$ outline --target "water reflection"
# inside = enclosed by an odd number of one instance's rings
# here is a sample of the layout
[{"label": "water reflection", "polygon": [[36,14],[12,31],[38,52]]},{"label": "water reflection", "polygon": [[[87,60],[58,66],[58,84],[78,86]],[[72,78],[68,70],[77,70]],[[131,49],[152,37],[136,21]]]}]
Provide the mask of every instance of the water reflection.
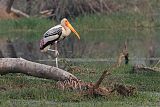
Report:
[{"label": "water reflection", "polygon": [[[122,50],[126,41],[128,46],[129,54],[130,58],[132,59],[136,58],[137,59],[142,57],[143,58],[155,58],[159,57],[160,53],[160,35],[159,37],[160,30],[158,29],[154,29],[147,28],[143,29],[119,29],[115,30],[112,29],[108,30],[102,29],[94,31],[95,30],[81,31],[80,32],[81,36],[81,40],[79,41],[73,36],[71,36],[67,39],[59,43],[59,46],[60,58],[112,58],[116,58],[118,55]],[[23,58],[35,61],[40,60],[50,60],[54,59],[54,54],[52,53],[41,53],[39,50],[39,41],[41,37],[42,33],[42,31],[27,30],[12,30],[14,31],[6,32],[8,33],[2,32],[0,33],[1,37],[0,41],[0,56],[3,57],[15,57],[23,57]],[[139,63],[146,63],[145,59],[143,61]],[[152,61],[149,63],[153,63]]]}]

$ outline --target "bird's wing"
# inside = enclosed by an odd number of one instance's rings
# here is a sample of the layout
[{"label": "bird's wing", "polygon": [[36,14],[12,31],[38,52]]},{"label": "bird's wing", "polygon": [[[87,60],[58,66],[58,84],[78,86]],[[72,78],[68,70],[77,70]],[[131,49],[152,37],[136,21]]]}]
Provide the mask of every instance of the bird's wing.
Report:
[{"label": "bird's wing", "polygon": [[42,39],[40,43],[40,49],[42,50],[46,48],[47,46],[51,45],[60,38],[60,37],[62,33],[62,26],[61,25],[57,25],[57,26],[51,28],[45,33],[44,34]]},{"label": "bird's wing", "polygon": [[[44,38],[46,38],[52,36],[52,37],[58,35],[59,37],[62,33],[62,26],[61,25],[57,25],[57,26],[51,28],[44,34]],[[56,38],[55,37],[55,39],[56,39]]]}]

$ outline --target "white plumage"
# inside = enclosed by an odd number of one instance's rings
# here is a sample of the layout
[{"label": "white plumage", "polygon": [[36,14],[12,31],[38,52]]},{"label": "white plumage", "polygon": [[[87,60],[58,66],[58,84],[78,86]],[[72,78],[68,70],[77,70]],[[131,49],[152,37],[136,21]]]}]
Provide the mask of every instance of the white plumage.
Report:
[{"label": "white plumage", "polygon": [[40,43],[40,50],[43,52],[47,51],[50,47],[50,46],[54,44],[55,41],[60,41],[64,39],[66,37],[71,33],[71,30],[76,34],[79,39],[80,39],[79,35],[72,26],[66,18],[64,18],[61,22],[61,24],[59,25],[57,25],[51,28],[47,31],[45,32],[42,39]]},{"label": "white plumage", "polygon": [[[66,18],[65,18],[61,20],[61,24],[59,25],[57,25],[51,28],[44,33],[43,37],[40,42],[40,48],[41,52],[45,52],[49,50],[53,51],[57,51],[55,52],[58,53],[57,46],[57,42],[58,42],[62,40],[66,37],[69,36],[70,32],[71,34],[71,31],[75,33],[79,40],[80,38],[80,36],[79,35],[69,22]],[[54,45],[52,44],[56,44],[55,46],[55,50],[52,50],[50,49],[51,45]],[[58,62],[56,66],[58,67]]]}]

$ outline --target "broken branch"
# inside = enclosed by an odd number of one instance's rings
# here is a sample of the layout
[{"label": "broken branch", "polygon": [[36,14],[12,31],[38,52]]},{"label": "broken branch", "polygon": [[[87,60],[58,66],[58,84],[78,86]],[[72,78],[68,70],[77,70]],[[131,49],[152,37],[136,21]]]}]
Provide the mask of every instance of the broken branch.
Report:
[{"label": "broken branch", "polygon": [[135,73],[139,73],[143,71],[144,71],[147,72],[145,71],[156,72],[160,72],[160,68],[156,67],[149,67],[141,65],[136,65],[134,66],[133,67],[133,72]]}]

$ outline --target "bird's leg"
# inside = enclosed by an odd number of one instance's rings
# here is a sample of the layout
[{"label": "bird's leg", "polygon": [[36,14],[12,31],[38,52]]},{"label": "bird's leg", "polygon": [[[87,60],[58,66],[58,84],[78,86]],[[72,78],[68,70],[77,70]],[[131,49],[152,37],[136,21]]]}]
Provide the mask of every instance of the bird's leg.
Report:
[{"label": "bird's leg", "polygon": [[55,50],[49,49],[48,50],[48,51],[55,52],[55,56],[56,58],[55,57],[56,62],[56,66],[58,69],[58,57],[59,53],[57,47],[57,41],[55,41]]},{"label": "bird's leg", "polygon": [[55,54],[57,53],[58,56],[59,54],[58,50],[47,49],[49,50],[47,51],[51,51],[56,53]]},{"label": "bird's leg", "polygon": [[58,51],[57,47],[58,49],[57,45],[57,41],[55,41],[55,53],[56,59],[55,57],[56,61],[56,66],[58,69],[58,55],[59,55]]}]

